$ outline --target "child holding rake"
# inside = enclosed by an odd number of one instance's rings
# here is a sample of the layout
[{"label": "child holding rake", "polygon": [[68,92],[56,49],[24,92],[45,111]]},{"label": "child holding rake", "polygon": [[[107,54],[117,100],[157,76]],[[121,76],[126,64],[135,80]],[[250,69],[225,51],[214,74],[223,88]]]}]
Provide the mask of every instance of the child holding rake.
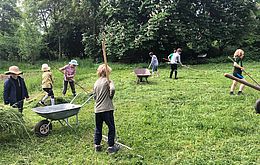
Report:
[{"label": "child holding rake", "polygon": [[29,97],[26,85],[24,80],[20,75],[24,73],[22,72],[21,72],[17,66],[11,66],[10,68],[9,66],[9,71],[5,72],[6,75],[10,75],[10,77],[5,81],[4,86],[4,93],[3,91],[4,103],[6,104],[10,104],[12,107],[17,108],[18,108],[18,110],[21,114],[23,111],[23,109],[24,99],[28,100],[29,98]]},{"label": "child holding rake", "polygon": [[62,92],[65,97],[65,95],[67,90],[68,84],[69,83],[74,97],[76,96],[75,83],[74,76],[75,78],[76,72],[76,67],[78,66],[78,62],[75,60],[71,60],[68,65],[63,66],[65,67],[59,68],[60,71],[64,73],[64,79],[63,92]]},{"label": "child holding rake", "polygon": [[97,151],[101,151],[101,147],[102,133],[103,122],[105,122],[108,127],[108,143],[109,147],[107,149],[108,153],[113,153],[118,152],[119,148],[115,143],[115,134],[116,132],[114,120],[114,108],[112,100],[115,93],[115,89],[113,81],[107,79],[108,76],[111,72],[112,69],[104,64],[103,64],[98,67],[97,72],[99,78],[97,80],[94,85],[95,113],[95,125],[96,125],[94,138],[95,150]]},{"label": "child holding rake", "polygon": [[53,86],[53,81],[52,72],[50,70],[51,68],[47,65],[49,64],[44,64],[43,63],[41,71],[42,70],[43,71],[42,78],[42,88],[46,93],[46,95],[41,99],[43,100],[39,101],[39,104],[46,106],[45,101],[50,95],[51,98],[51,105],[54,105],[55,103],[54,99]]},{"label": "child holding rake", "polygon": [[[234,65],[233,76],[243,80],[246,81],[242,75],[242,72],[244,69],[242,61],[244,57],[244,51],[241,49],[237,49],[235,52],[233,57],[234,61]],[[237,84],[237,81],[233,80],[233,82],[231,86],[230,93],[230,95],[234,95],[234,91]],[[242,91],[245,85],[243,84],[241,84],[239,88],[238,95],[244,94],[242,92]]]}]

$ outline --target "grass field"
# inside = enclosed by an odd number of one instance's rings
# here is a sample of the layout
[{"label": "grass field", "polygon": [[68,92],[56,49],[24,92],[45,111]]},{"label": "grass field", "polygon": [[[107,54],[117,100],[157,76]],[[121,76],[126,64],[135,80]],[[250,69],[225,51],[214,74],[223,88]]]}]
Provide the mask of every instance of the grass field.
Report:
[{"label": "grass field", "polygon": [[[127,65],[117,64],[110,64],[113,70],[110,78],[115,82],[116,92],[114,99],[115,110],[115,119],[118,141],[134,149],[132,150],[122,148],[117,154],[109,155],[104,151],[96,154],[93,149],[94,117],[93,109],[94,101],[92,101],[81,108],[79,115],[80,127],[75,130],[62,126],[57,122],[53,122],[53,131],[48,137],[42,138],[36,137],[31,130],[36,123],[43,119],[31,110],[44,94],[41,90],[41,74],[40,70],[41,64],[33,66],[26,64],[18,64],[23,72],[32,101],[25,103],[24,117],[29,136],[17,137],[13,135],[2,135],[0,142],[0,164],[128,164],[260,164],[260,116],[255,113],[254,105],[259,96],[259,92],[246,86],[243,96],[229,96],[229,89],[232,81],[223,76],[224,72],[232,73],[232,63],[225,64],[210,64],[189,66],[194,69],[179,68],[179,80],[169,79],[169,69],[167,65],[159,67],[160,76],[148,79],[150,83],[136,84],[136,78],[133,72],[134,68],[148,66],[144,64]],[[98,65],[85,61],[80,61],[76,78],[77,82],[86,89],[91,91],[96,78],[96,69]],[[61,98],[62,76],[54,67],[64,66],[63,62],[50,63],[55,78],[54,91],[57,98]],[[244,63],[246,68],[256,80],[260,80],[260,66],[258,62]],[[82,92],[81,96],[77,101],[80,105],[84,100],[84,91],[77,86],[77,93]],[[8,69],[8,64],[1,64],[1,74]],[[69,101],[72,97],[70,90],[64,99]],[[4,86],[0,85],[1,94]],[[107,135],[107,128],[102,133]],[[1,106],[4,106],[1,97]],[[108,145],[103,142],[104,148]],[[70,120],[75,121],[74,117]],[[249,77],[245,78],[250,81]],[[3,79],[0,83],[3,84]]]}]

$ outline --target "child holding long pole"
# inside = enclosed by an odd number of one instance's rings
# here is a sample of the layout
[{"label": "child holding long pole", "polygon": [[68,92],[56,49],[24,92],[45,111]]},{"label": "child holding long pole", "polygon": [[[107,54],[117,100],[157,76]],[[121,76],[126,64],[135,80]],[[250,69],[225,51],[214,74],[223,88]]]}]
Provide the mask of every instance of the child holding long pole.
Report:
[{"label": "child holding long pole", "polygon": [[[241,49],[237,49],[234,54],[233,58],[234,62],[233,67],[234,65],[233,76],[243,80],[246,81],[242,75],[242,71],[244,70],[243,63],[242,61],[244,57],[244,51]],[[233,82],[230,89],[230,95],[234,95],[234,91],[237,84],[237,81],[233,80]],[[241,84],[239,88],[238,95],[241,95],[245,85],[243,84]]]},{"label": "child holding long pole", "polygon": [[114,114],[114,108],[112,100],[115,93],[115,89],[113,81],[109,80],[109,82],[106,77],[110,74],[112,69],[108,66],[105,66],[105,64],[103,64],[98,67],[97,72],[99,79],[95,82],[94,86],[95,112],[95,126],[96,124],[94,140],[95,148],[96,151],[101,151],[101,150],[102,130],[103,122],[105,122],[108,127],[108,143],[109,147],[107,149],[108,152],[111,153],[117,152],[119,149],[115,144],[115,132],[116,132],[113,112]]},{"label": "child holding long pole", "polygon": [[95,125],[96,125],[94,138],[95,150],[97,151],[101,151],[102,147],[101,148],[102,132],[103,122],[105,122],[108,127],[108,143],[109,147],[107,149],[108,153],[114,153],[118,151],[119,147],[115,144],[115,140],[116,132],[114,120],[114,108],[112,100],[114,96],[115,92],[115,87],[113,81],[109,80],[109,76],[112,70],[107,64],[107,61],[105,47],[105,38],[104,36],[104,40],[102,43],[102,47],[104,59],[104,64],[100,65],[97,70],[98,78],[94,85],[95,113]]}]

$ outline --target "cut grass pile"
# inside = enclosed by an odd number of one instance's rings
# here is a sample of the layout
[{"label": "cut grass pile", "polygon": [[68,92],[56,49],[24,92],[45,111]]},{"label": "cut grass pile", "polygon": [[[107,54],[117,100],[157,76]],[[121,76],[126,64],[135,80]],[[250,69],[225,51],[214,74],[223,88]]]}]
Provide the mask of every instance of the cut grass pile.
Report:
[{"label": "cut grass pile", "polygon": [[[179,68],[179,80],[169,79],[169,66],[159,66],[160,77],[148,78],[150,83],[136,84],[136,78],[132,70],[147,64],[126,65],[110,64],[113,70],[110,78],[115,82],[116,90],[114,102],[116,108],[115,115],[115,120],[117,132],[117,139],[122,143],[134,149],[133,150],[121,149],[117,154],[109,155],[104,151],[100,153],[95,153],[93,149],[94,117],[93,109],[94,103],[93,101],[82,107],[79,113],[80,126],[75,130],[62,126],[57,122],[53,122],[53,131],[47,138],[40,138],[35,136],[30,131],[30,138],[22,138],[13,137],[1,140],[0,155],[0,164],[259,164],[260,143],[259,145],[260,134],[259,115],[255,114],[254,107],[255,102],[259,97],[259,92],[246,86],[243,96],[229,96],[229,89],[232,81],[223,76],[224,72],[232,73],[232,64],[196,65],[190,67],[194,69]],[[39,66],[19,68],[25,72],[24,76],[30,93],[31,102],[25,103],[24,118],[26,122],[26,126],[29,130],[38,122],[44,119],[31,110],[43,95],[40,87],[41,79],[41,72],[34,72],[41,67],[41,63]],[[99,66],[86,61],[80,61],[76,78],[77,82],[88,91],[92,90],[93,85],[97,78],[95,69]],[[65,100],[70,101],[72,98],[70,88],[66,97],[61,99],[62,75],[52,65],[59,67],[65,65],[57,62],[50,64],[55,78],[54,92],[60,103]],[[260,80],[259,69],[259,63],[244,63],[255,80]],[[76,105],[84,102],[84,91],[77,86],[77,92],[83,95],[76,100]],[[107,130],[104,126],[103,134],[107,135]],[[75,122],[74,116],[69,121]],[[6,68],[0,68],[3,73]],[[107,146],[103,141],[105,151]],[[1,85],[0,91],[4,90]]]}]

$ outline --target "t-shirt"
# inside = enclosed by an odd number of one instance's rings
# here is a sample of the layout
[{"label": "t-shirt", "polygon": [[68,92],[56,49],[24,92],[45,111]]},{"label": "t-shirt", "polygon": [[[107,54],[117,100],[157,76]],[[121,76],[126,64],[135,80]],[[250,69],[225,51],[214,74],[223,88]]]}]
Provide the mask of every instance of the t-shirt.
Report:
[{"label": "t-shirt", "polygon": [[64,70],[64,80],[67,81],[71,81],[74,77],[76,73],[76,68],[73,68],[69,65],[67,65],[63,67],[62,70]]},{"label": "t-shirt", "polygon": [[[234,61],[239,65],[242,67],[243,67],[242,59],[238,57],[234,58]],[[242,70],[240,68],[236,67],[234,67],[234,69],[233,73],[236,74],[237,74],[237,73],[241,75],[242,74]]]},{"label": "t-shirt", "polygon": [[153,66],[158,66],[158,60],[156,56],[157,55],[152,55],[151,64]]},{"label": "t-shirt", "polygon": [[115,92],[115,89],[113,81],[110,82],[110,88],[108,88],[108,81],[106,77],[101,77],[95,82],[94,87],[95,109],[95,113],[97,113],[114,110],[114,108],[112,100],[113,97]]},{"label": "t-shirt", "polygon": [[180,56],[177,52],[175,53],[173,53],[169,55],[170,60],[170,64],[176,64],[180,63],[181,65],[181,61]]},{"label": "t-shirt", "polygon": [[43,71],[42,78],[42,88],[52,88],[53,86],[53,82],[52,73],[48,71],[44,72]]}]

